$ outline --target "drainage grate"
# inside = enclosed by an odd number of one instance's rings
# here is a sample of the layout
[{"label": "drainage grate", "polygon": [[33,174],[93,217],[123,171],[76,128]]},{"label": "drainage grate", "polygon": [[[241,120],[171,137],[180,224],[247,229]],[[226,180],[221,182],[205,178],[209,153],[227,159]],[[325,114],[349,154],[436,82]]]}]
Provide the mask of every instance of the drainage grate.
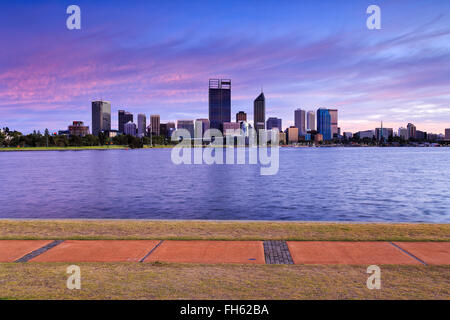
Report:
[{"label": "drainage grate", "polygon": [[264,244],[264,248],[265,258],[266,264],[294,264],[293,260],[290,253],[286,241],[264,241],[263,246]]}]

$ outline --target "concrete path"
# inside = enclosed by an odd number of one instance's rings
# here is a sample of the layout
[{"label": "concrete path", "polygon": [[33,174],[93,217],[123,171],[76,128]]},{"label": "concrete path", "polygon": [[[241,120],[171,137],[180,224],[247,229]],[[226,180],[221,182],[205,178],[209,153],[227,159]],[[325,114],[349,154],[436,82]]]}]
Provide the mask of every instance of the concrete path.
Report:
[{"label": "concrete path", "polygon": [[356,265],[383,264],[406,265],[450,265],[450,242],[357,242],[303,241],[171,241],[145,240],[68,240],[64,241],[30,240],[0,240],[0,262],[65,262],[69,263],[84,262],[149,262],[208,263],[265,264],[333,264]]}]

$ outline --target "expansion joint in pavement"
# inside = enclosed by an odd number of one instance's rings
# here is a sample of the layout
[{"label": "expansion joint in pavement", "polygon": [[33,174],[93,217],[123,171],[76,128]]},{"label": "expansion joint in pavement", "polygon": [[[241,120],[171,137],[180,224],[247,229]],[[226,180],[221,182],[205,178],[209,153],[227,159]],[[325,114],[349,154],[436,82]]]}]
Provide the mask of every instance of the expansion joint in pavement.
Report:
[{"label": "expansion joint in pavement", "polygon": [[164,241],[165,240],[161,240],[158,244],[147,253],[139,262],[144,262],[147,257],[151,255]]},{"label": "expansion joint in pavement", "polygon": [[263,242],[265,259],[266,264],[294,264],[293,260],[288,247],[286,241],[279,241],[269,240]]},{"label": "expansion joint in pavement", "polygon": [[40,255],[58,245],[63,242],[65,241],[63,240],[56,240],[38,249],[31,252],[32,253],[27,254],[24,256],[15,261],[17,263],[27,262],[32,259]]},{"label": "expansion joint in pavement", "polygon": [[424,261],[420,259],[411,253],[402,248],[396,244],[392,242],[389,242],[389,243],[403,252],[413,258],[418,261],[424,265],[427,265]]}]

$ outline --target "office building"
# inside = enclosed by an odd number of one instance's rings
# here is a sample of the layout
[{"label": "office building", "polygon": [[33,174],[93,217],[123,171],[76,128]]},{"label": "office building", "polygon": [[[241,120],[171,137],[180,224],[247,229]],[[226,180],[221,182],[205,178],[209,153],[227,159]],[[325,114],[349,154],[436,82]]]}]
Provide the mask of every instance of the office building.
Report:
[{"label": "office building", "polygon": [[307,114],[307,131],[312,131],[316,130],[315,112],[313,111],[308,111]]},{"label": "office building", "polygon": [[209,113],[210,127],[215,129],[222,130],[224,122],[231,122],[231,80],[227,79],[209,79]]},{"label": "office building", "polygon": [[450,140],[450,128],[446,128],[448,129],[445,129],[445,140]]},{"label": "office building", "polygon": [[415,137],[417,140],[421,140],[422,141],[427,139],[427,133],[419,130],[416,130]]},{"label": "office building", "polygon": [[[332,139],[336,134],[336,136],[339,135],[338,128],[338,110],[336,109],[328,109],[330,115],[331,121],[331,135]],[[324,138],[325,140],[325,137]]]},{"label": "office building", "polygon": [[353,133],[351,132],[344,132],[343,134],[345,138],[350,139],[353,137]]},{"label": "office building", "polygon": [[256,131],[258,131],[262,129],[265,129],[265,97],[262,91],[261,93],[254,101],[254,120],[253,127],[254,127]]},{"label": "office building", "polygon": [[176,130],[176,127],[174,122],[168,122],[167,125],[167,131],[168,137],[171,137],[173,132]]},{"label": "office building", "polygon": [[416,126],[411,123],[408,123],[407,128],[408,135],[408,139],[412,139],[411,138],[415,139],[416,135]]},{"label": "office building", "polygon": [[360,139],[369,138],[369,139],[373,139],[374,135],[374,131],[372,130],[368,130],[364,131],[360,131],[355,134],[358,135]]},{"label": "office building", "polygon": [[393,137],[393,129],[391,128],[376,128],[375,131],[375,136],[377,140],[381,140],[382,138],[386,141],[390,138],[388,137]]},{"label": "office building", "polygon": [[408,140],[408,129],[403,127],[402,127],[398,129],[398,136],[403,139],[406,140]]},{"label": "office building", "polygon": [[240,110],[237,114],[236,112],[236,122],[247,122],[247,114],[245,112],[241,111]]},{"label": "office building", "polygon": [[194,121],[192,120],[178,120],[177,123],[177,130],[182,129],[188,130],[191,136],[191,138],[194,138]]},{"label": "office building", "polygon": [[286,129],[286,137],[288,144],[295,143],[297,143],[299,140],[299,131],[297,127],[293,126],[292,126]]},{"label": "office building", "polygon": [[137,124],[138,130],[138,137],[144,137],[146,133],[146,116],[143,114],[138,114],[138,126]]},{"label": "office building", "polygon": [[320,144],[321,141],[322,143],[324,139],[322,134],[318,133],[317,132],[314,136],[314,143],[316,144]]},{"label": "office building", "polygon": [[84,123],[81,121],[73,121],[73,124],[68,126],[68,130],[70,135],[73,136],[78,136],[83,137],[89,134],[89,126],[84,126]]},{"label": "office building", "polygon": [[150,116],[151,134],[154,135],[159,136],[160,134],[160,115],[150,115]]},{"label": "office building", "polygon": [[118,129],[119,133],[124,133],[124,125],[129,122],[133,122],[133,114],[124,110],[119,110],[118,113]]},{"label": "office building", "polygon": [[124,125],[124,134],[127,135],[136,136],[136,124],[130,121]]},{"label": "office building", "polygon": [[279,130],[277,131],[282,131],[282,119],[281,119],[274,117],[270,117],[269,119],[268,117],[266,128],[267,130],[271,130],[275,128]]},{"label": "office building", "polygon": [[303,136],[304,135],[305,135],[307,131],[306,128],[306,111],[301,109],[296,109],[294,112],[294,126],[299,129],[299,135]]},{"label": "office building", "polygon": [[223,134],[224,136],[231,135],[235,135],[236,131],[239,131],[240,129],[240,123],[234,122],[224,122],[223,125]]},{"label": "office building", "polygon": [[111,131],[111,103],[107,101],[92,101],[92,134],[97,135],[103,131]]},{"label": "office building", "polygon": [[317,131],[323,136],[323,140],[327,141],[332,139],[331,122],[331,117],[328,109],[325,109],[321,108],[317,110]]}]

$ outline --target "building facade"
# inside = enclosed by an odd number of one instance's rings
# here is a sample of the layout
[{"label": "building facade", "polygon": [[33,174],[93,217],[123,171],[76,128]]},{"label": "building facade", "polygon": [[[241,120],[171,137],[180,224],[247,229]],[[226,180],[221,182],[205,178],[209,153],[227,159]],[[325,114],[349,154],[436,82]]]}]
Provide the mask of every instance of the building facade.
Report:
[{"label": "building facade", "polygon": [[223,124],[223,135],[225,136],[230,135],[234,135],[236,132],[236,130],[240,130],[240,123],[236,122],[226,122],[224,123]]},{"label": "building facade", "polygon": [[160,115],[150,115],[150,116],[151,134],[154,135],[159,136],[160,134]]},{"label": "building facade", "polygon": [[265,97],[262,91],[261,93],[254,101],[254,120],[253,127],[254,127],[256,131],[258,131],[262,129],[265,129]]},{"label": "building facade", "polygon": [[299,135],[305,135],[307,131],[306,128],[306,111],[301,109],[296,109],[294,112],[294,125],[299,131]]},{"label": "building facade", "polygon": [[68,126],[68,130],[70,135],[73,136],[78,136],[83,137],[89,134],[89,126],[84,126],[84,123],[81,121],[73,121],[73,124]]},{"label": "building facade", "polygon": [[219,130],[223,130],[223,122],[231,122],[231,80],[227,79],[209,79],[209,115],[210,127]]},{"label": "building facade", "polygon": [[274,117],[270,117],[269,119],[268,117],[266,128],[267,130],[271,130],[275,128],[279,130],[277,131],[282,131],[282,119],[281,119]]},{"label": "building facade", "polygon": [[103,131],[111,131],[111,103],[107,101],[92,101],[92,134],[97,135]]},{"label": "building facade", "polygon": [[299,131],[297,127],[293,126],[292,126],[286,129],[286,139],[288,144],[293,143],[297,143],[299,140]]},{"label": "building facade", "polygon": [[138,123],[137,127],[138,133],[138,137],[144,137],[146,133],[146,116],[143,114],[138,114]]},{"label": "building facade", "polygon": [[331,121],[331,135],[332,139],[335,135],[339,135],[338,128],[338,110],[336,109],[328,109],[330,115]]},{"label": "building facade", "polygon": [[327,141],[332,139],[331,122],[331,116],[328,109],[323,109],[321,108],[317,110],[317,131],[323,136],[323,140]]},{"label": "building facade", "polygon": [[195,124],[195,132],[201,134],[202,137],[204,137],[206,131],[210,129],[210,123],[208,119],[196,119]]},{"label": "building facade", "polygon": [[408,123],[407,128],[408,135],[408,139],[412,139],[411,138],[415,139],[416,135],[416,126],[414,124],[410,123]]},{"label": "building facade", "polygon": [[315,115],[314,111],[308,111],[307,114],[307,131],[314,131],[316,130],[316,126]]},{"label": "building facade", "polygon": [[136,136],[136,124],[130,121],[124,125],[124,134],[127,135]]},{"label": "building facade", "polygon": [[450,140],[450,128],[446,128],[448,129],[445,129],[445,140]]},{"label": "building facade", "polygon": [[177,123],[177,130],[179,129],[183,129],[188,130],[191,136],[191,138],[194,138],[194,121],[192,120],[178,120]]},{"label": "building facade", "polygon": [[118,113],[118,129],[119,133],[124,133],[124,125],[129,122],[133,122],[133,114],[124,110],[119,110]]},{"label": "building facade", "polygon": [[247,122],[247,114],[243,111],[238,111],[240,112],[236,113],[236,122]]}]

